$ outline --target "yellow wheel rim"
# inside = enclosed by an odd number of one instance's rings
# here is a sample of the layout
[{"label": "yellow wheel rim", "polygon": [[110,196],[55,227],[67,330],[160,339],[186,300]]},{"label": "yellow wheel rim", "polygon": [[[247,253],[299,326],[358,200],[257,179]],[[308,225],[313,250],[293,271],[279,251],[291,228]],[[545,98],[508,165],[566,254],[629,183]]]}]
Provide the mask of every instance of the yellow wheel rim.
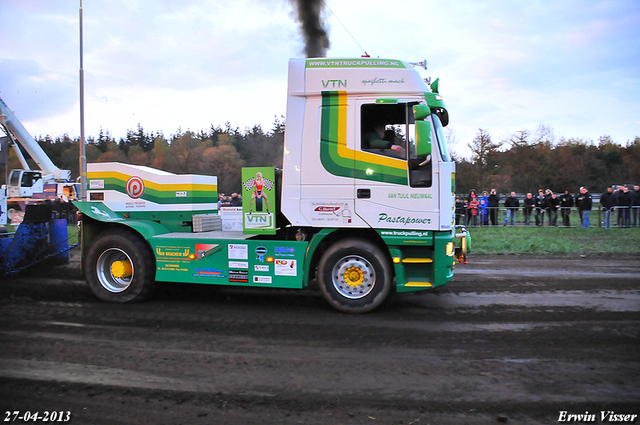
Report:
[{"label": "yellow wheel rim", "polygon": [[114,261],[111,265],[111,274],[116,278],[120,279],[130,277],[132,273],[132,267],[130,262],[125,260],[124,261]]},{"label": "yellow wheel rim", "polygon": [[344,279],[345,283],[351,287],[358,287],[363,283],[364,279],[364,274],[360,268],[356,267],[351,267],[345,271],[344,275]]},{"label": "yellow wheel rim", "polygon": [[340,296],[350,299],[359,299],[368,295],[374,288],[376,280],[376,275],[374,266],[364,257],[357,255],[347,255],[336,261],[331,272],[333,286]]}]

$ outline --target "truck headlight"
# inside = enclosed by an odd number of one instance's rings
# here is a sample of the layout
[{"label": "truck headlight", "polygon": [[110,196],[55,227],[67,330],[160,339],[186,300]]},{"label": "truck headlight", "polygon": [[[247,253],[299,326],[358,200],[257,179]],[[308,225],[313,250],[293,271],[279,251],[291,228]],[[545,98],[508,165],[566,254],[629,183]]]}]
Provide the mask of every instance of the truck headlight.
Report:
[{"label": "truck headlight", "polygon": [[454,242],[447,242],[446,247],[446,255],[449,256],[453,256],[455,251],[454,244]]}]

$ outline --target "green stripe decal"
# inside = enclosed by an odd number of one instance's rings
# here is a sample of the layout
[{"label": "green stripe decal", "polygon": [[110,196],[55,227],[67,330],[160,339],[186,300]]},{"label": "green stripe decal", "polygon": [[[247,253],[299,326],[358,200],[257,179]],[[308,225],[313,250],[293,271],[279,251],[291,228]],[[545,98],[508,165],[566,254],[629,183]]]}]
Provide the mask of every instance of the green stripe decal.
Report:
[{"label": "green stripe decal", "polygon": [[[339,128],[340,114],[341,110],[346,114],[346,92],[323,92],[322,107],[321,130],[321,161],[325,169],[330,173],[338,176],[354,178],[354,159],[352,155],[349,159],[338,156]],[[340,105],[341,96],[344,103]],[[346,116],[342,119],[346,120]]]},{"label": "green stripe decal", "polygon": [[[194,204],[217,203],[217,192],[194,190],[186,190],[186,196],[176,196],[176,191],[158,190],[148,187],[145,183],[144,193],[140,199],[160,204]],[[104,178],[104,189],[100,189],[100,191],[112,190],[122,193],[126,195],[126,181],[115,178]]]},{"label": "green stripe decal", "polygon": [[322,93],[321,128],[320,140],[321,148],[321,161],[324,168],[330,173],[338,176],[403,185],[408,184],[406,162],[403,160],[365,152],[357,151],[347,148],[347,96],[346,91],[327,91]]}]

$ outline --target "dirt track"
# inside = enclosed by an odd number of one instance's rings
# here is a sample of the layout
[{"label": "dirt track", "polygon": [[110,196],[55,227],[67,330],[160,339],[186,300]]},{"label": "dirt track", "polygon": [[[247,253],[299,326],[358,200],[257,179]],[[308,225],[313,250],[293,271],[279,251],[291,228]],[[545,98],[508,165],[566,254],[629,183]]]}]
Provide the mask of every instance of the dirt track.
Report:
[{"label": "dirt track", "polygon": [[595,414],[600,424],[600,411],[640,414],[640,257],[559,257],[474,256],[468,266],[457,266],[455,281],[431,293],[399,296],[384,307],[367,315],[347,315],[334,311],[314,292],[227,289],[202,286],[162,284],[154,300],[136,305],[105,304],[94,298],[80,277],[75,253],[71,265],[9,279],[0,283],[0,414],[9,411],[70,411],[73,424],[480,424],[504,422],[515,424],[557,423],[560,414]]}]

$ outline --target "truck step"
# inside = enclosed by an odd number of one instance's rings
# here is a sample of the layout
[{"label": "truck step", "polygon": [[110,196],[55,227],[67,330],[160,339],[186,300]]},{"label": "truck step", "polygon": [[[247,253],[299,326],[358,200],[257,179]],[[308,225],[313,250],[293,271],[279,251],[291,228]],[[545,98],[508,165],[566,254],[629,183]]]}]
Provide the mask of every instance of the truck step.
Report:
[{"label": "truck step", "polygon": [[413,264],[424,264],[433,263],[433,260],[429,258],[405,258],[401,261],[404,263]]},{"label": "truck step", "polygon": [[403,286],[410,287],[431,287],[433,286],[430,282],[422,281],[409,281]]}]

